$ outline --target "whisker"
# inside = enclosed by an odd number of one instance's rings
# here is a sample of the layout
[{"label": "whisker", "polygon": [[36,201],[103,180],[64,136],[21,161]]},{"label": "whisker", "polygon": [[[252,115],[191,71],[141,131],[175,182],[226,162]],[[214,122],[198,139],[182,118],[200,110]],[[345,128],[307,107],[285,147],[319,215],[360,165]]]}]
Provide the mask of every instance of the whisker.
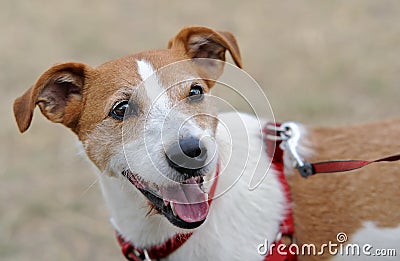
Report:
[{"label": "whisker", "polygon": [[105,174],[103,173],[103,171],[100,175],[97,175],[97,176],[93,182],[81,193],[80,198],[83,198],[89,191],[91,189],[100,181],[100,177]]}]

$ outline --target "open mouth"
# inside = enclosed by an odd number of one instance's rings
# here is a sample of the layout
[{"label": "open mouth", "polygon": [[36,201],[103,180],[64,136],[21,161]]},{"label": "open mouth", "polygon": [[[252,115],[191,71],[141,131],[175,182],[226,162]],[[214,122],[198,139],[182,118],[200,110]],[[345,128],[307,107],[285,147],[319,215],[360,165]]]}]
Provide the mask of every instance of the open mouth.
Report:
[{"label": "open mouth", "polygon": [[194,229],[201,225],[205,220],[208,214],[209,209],[208,194],[203,189],[203,178],[200,176],[190,178],[180,183],[176,183],[174,186],[162,187],[144,181],[138,176],[134,174],[129,170],[126,170],[121,173],[146,197],[157,212],[164,215],[172,224],[178,227],[186,229]]}]

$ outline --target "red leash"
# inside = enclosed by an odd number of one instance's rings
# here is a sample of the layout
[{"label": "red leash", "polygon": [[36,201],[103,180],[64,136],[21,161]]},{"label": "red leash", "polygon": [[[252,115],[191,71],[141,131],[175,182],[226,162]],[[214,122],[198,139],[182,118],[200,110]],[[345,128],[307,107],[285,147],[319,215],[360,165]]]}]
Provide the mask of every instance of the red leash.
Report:
[{"label": "red leash", "polygon": [[[192,233],[181,234],[177,234],[173,237],[168,240],[161,245],[157,245],[152,247],[148,249],[139,248],[134,246],[131,242],[127,241],[116,231],[116,235],[118,242],[121,246],[121,250],[126,259],[130,261],[141,261],[145,260],[152,259],[156,260],[164,258],[170,255],[187,241],[191,237]],[[216,169],[216,173],[212,184],[210,189],[208,202],[211,206],[212,199],[215,193],[220,170],[220,163],[218,163]]]},{"label": "red leash", "polygon": [[372,163],[383,162],[391,162],[400,160],[400,154],[382,158],[375,160],[370,161],[366,160],[359,160],[337,161],[328,161],[324,162],[310,163],[310,167],[312,171],[312,175],[320,173],[324,173],[343,172],[361,168]]},{"label": "red leash", "polygon": [[[296,163],[295,168],[298,170],[302,177],[306,177],[321,173],[345,172],[361,168],[370,164],[380,162],[391,162],[400,160],[400,154],[398,154],[374,160],[341,160],[318,162],[312,163],[304,161],[297,153],[297,144],[300,137],[300,130],[296,123],[289,122],[284,124],[276,123],[268,123],[266,127],[268,131],[268,137],[271,139],[281,141],[284,148],[283,150],[288,152],[290,156]],[[280,150],[277,145],[276,150]],[[282,151],[277,153],[283,153]]]}]

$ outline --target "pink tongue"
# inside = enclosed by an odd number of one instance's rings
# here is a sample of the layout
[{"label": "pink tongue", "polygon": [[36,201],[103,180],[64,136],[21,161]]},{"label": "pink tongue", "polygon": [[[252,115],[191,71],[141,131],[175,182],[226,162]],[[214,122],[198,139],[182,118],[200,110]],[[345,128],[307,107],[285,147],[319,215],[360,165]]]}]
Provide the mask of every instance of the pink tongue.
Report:
[{"label": "pink tongue", "polygon": [[180,184],[177,186],[163,188],[161,191],[163,198],[168,201],[173,202],[177,216],[184,221],[190,223],[202,221],[207,217],[209,206],[208,202],[206,198],[206,194],[200,189],[199,185],[195,181],[193,177],[185,184]]}]

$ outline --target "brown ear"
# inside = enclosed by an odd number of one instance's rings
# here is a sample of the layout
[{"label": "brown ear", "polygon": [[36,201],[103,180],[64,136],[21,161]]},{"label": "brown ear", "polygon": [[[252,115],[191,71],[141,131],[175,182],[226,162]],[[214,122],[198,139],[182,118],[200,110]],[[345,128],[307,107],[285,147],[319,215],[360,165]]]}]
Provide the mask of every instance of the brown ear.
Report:
[{"label": "brown ear", "polygon": [[14,114],[20,131],[24,132],[29,128],[36,104],[39,106],[43,115],[51,121],[58,123],[63,123],[66,127],[75,128],[80,114],[82,98],[82,92],[87,72],[90,69],[87,65],[79,63],[66,63],[53,66],[40,76],[36,83],[21,96],[14,101]]},{"label": "brown ear", "polygon": [[[242,63],[239,48],[235,38],[231,33],[227,32],[218,31],[205,27],[185,27],[173,38],[168,42],[168,48],[173,49],[182,49],[191,58],[207,58],[216,59],[221,61],[225,61],[225,52],[228,50],[237,66],[242,68]],[[217,76],[222,73],[223,67],[223,63],[219,62],[216,62],[210,66],[218,67],[211,69],[218,72]]]}]

